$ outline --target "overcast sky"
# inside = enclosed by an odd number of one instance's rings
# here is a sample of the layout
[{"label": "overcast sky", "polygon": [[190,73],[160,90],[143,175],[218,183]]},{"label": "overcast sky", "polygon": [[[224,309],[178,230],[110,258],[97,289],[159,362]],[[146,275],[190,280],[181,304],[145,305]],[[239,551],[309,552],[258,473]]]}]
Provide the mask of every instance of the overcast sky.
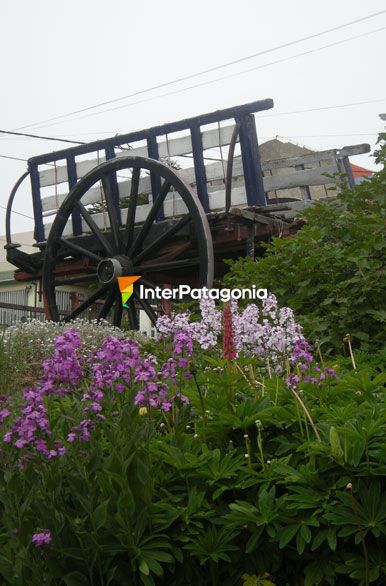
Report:
[{"label": "overcast sky", "polygon": [[[255,0],[197,0],[193,2],[148,0],[144,2],[92,0],[2,0],[0,7],[1,33],[0,37],[1,57],[0,129],[11,130],[33,124],[26,132],[89,141],[116,133],[121,133],[260,99],[273,98],[275,109],[255,116],[260,142],[276,136],[319,150],[366,142],[374,147],[377,134],[385,128],[377,114],[386,111],[385,41],[386,30],[368,33],[386,26],[386,13],[328,34],[230,66],[214,72],[113,104],[103,109],[122,106],[114,111],[99,113],[101,108],[49,123],[39,124],[43,120],[133,93],[310,35],[386,9],[386,0],[311,2],[307,0],[278,0],[266,3]],[[24,158],[62,148],[61,143],[0,136],[0,154]],[[26,167],[26,163],[0,158],[0,205],[5,206],[13,184]],[[25,191],[15,202],[15,209],[30,214],[31,207]],[[14,215],[14,231],[33,229],[32,221]],[[356,103],[373,102],[360,105],[292,114],[287,112]],[[373,161],[365,155],[352,160],[374,169]],[[0,208],[0,234],[4,233],[4,210]],[[214,82],[218,78],[242,72],[251,68],[255,70]],[[323,47],[352,37],[356,38],[327,48]],[[288,58],[308,51],[312,52],[292,59]],[[172,93],[201,83],[198,87]]]}]

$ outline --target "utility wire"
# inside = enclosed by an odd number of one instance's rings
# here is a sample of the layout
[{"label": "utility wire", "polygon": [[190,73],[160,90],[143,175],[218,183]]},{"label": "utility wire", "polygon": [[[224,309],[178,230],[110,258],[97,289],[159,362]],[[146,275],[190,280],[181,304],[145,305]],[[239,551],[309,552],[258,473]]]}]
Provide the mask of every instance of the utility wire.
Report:
[{"label": "utility wire", "polygon": [[[315,108],[277,113],[263,116],[260,118],[269,117],[278,117],[284,115],[291,115],[318,111],[322,111],[341,108],[349,107],[386,101],[385,97],[380,99],[372,100],[327,106]],[[369,133],[334,134],[309,135],[309,137],[325,137],[332,136],[330,137],[359,136],[379,135],[379,132],[371,132]],[[0,158],[15,160],[24,162],[28,162],[28,159],[7,155],[0,154]],[[258,135],[260,139],[265,138],[271,138],[273,137],[262,136]],[[293,137],[306,136],[308,135],[291,135]],[[41,138],[45,139],[45,137],[34,136],[38,139]],[[56,140],[52,138],[51,140]]]},{"label": "utility wire", "polygon": [[265,115],[260,116],[259,118],[275,117],[279,116],[288,115],[311,112],[327,110],[343,108],[350,107],[367,104],[377,103],[386,101],[386,98],[379,99],[365,101],[349,103],[322,107],[312,108],[304,110],[298,110],[278,113]]},{"label": "utility wire", "polygon": [[[370,135],[374,135],[379,134],[379,131],[373,130],[369,132],[356,133],[344,134],[335,133],[337,134],[311,135],[316,137],[331,136],[357,136],[364,135],[362,136]],[[97,131],[86,133],[82,133],[82,136],[93,135],[100,137],[103,135],[108,135],[106,139],[119,135],[119,131],[118,133],[115,129],[114,131]],[[15,138],[14,142],[28,142],[28,139],[21,138],[19,139]],[[68,134],[64,135],[58,135],[59,137],[66,136],[78,136],[75,134]],[[259,139],[266,138],[271,138],[275,136],[270,136],[270,137],[259,135]],[[6,136],[5,138],[1,139],[0,140],[7,140]],[[91,141],[87,141],[86,144],[87,144]],[[19,159],[22,160],[28,160],[26,159]]]},{"label": "utility wire", "polygon": [[266,138],[314,138],[337,137],[337,138],[344,137],[367,136],[377,136],[380,132],[371,132],[369,133],[357,133],[337,134],[333,134],[311,135],[277,135],[269,137],[260,137],[261,139]]},{"label": "utility wire", "polygon": [[382,10],[368,15],[316,33],[302,37],[298,39],[269,48],[222,64],[169,81],[123,96],[102,102],[57,116],[53,117],[37,122],[16,128],[15,130],[22,130],[52,121],[61,119],[93,109],[121,101],[159,89],[198,77],[245,61],[250,60],[275,51],[292,46],[300,43],[353,25],[376,17],[384,14],[386,10]]},{"label": "utility wire", "polygon": [[[12,213],[22,216],[29,219],[34,220],[34,218],[25,214],[22,213],[15,210],[12,210]],[[0,208],[4,210],[7,210],[7,207],[2,205],[0,205]]]},{"label": "utility wire", "polygon": [[[336,109],[381,102],[386,101],[385,97],[380,99],[362,101],[328,106],[283,112],[278,112],[271,114],[261,116],[258,118],[271,117],[279,117],[285,115],[290,115]],[[372,132],[368,133],[333,134],[313,135],[292,135],[288,137],[312,137],[319,138],[326,137],[363,136],[378,135],[380,132]],[[28,159],[7,155],[0,154],[0,158],[8,159],[17,161],[28,162]],[[53,137],[45,137],[43,136],[18,133],[24,136],[45,140],[61,140]],[[73,141],[79,144],[88,144],[80,141]],[[267,138],[271,138],[273,137],[259,136],[260,139]],[[2,132],[9,133],[6,131],[0,131]]]},{"label": "utility wire", "polygon": [[[381,134],[382,130],[378,131],[374,130],[369,132],[347,133],[343,134],[335,133],[331,134],[311,135],[290,135],[293,136],[298,136],[317,137],[315,138],[322,137],[333,137],[356,136],[369,136]],[[261,139],[274,138],[282,135],[272,135],[268,136],[259,134],[258,138]],[[27,162],[27,159],[16,158],[16,160],[25,161]],[[13,158],[15,157],[10,157],[4,156],[6,158]],[[102,133],[94,133],[99,135]],[[27,143],[28,139],[25,139]],[[109,136],[105,139],[110,138]],[[105,134],[110,134],[109,132]],[[24,139],[19,139],[23,141]],[[0,157],[3,157],[1,154]],[[114,134],[111,135],[114,136]],[[211,149],[206,149],[209,150]]]},{"label": "utility wire", "polygon": [[84,142],[78,141],[60,138],[56,138],[38,135],[32,134],[28,134],[19,132],[11,131],[0,130],[0,134],[12,135],[26,137],[31,138],[35,138],[43,140],[56,141],[74,144],[87,144]]},{"label": "utility wire", "polygon": [[[86,118],[114,111],[131,107],[140,104],[157,100],[160,98],[185,92],[190,90],[208,85],[231,78],[246,74],[256,70],[265,68],[277,64],[289,61],[297,58],[306,55],[316,52],[360,38],[375,33],[385,30],[386,27],[382,27],[361,34],[353,36],[313,49],[308,50],[291,56],[282,58],[265,64],[260,65],[244,70],[209,80],[154,96],[139,100],[131,103],[113,107],[74,118],[70,121],[77,121]],[[39,126],[43,128],[62,124],[62,121]]]},{"label": "utility wire", "polygon": [[0,158],[8,159],[13,160],[27,162],[29,161],[26,159],[13,156],[5,155],[0,154]]}]

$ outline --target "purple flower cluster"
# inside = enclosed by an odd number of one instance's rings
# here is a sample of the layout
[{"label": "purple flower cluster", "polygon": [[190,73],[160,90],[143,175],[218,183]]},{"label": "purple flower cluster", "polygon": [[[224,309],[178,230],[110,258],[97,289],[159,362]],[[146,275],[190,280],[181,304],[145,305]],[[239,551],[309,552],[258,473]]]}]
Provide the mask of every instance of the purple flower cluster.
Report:
[{"label": "purple flower cluster", "polygon": [[172,357],[166,360],[159,368],[156,373],[155,365],[155,358],[152,357],[154,364],[148,363],[142,365],[135,373],[136,381],[140,380],[144,381],[143,387],[137,394],[135,398],[135,404],[140,407],[154,407],[162,410],[166,412],[170,410],[174,402],[188,403],[188,398],[180,393],[176,382],[178,370],[181,369],[185,378],[189,378],[191,376],[188,370],[189,360],[193,350],[193,342],[189,333],[185,331],[176,331],[173,336],[173,340]]},{"label": "purple flower cluster", "polygon": [[75,390],[82,376],[82,360],[79,355],[80,341],[79,333],[75,328],[66,331],[57,338],[53,356],[43,361],[42,366],[43,373],[36,388],[29,387],[24,389],[23,396],[24,401],[21,406],[21,413],[12,424],[11,428],[3,437],[4,443],[11,443],[19,449],[28,447],[35,450],[49,459],[59,456],[63,456],[66,452],[66,447],[61,440],[50,441],[52,434],[49,423],[45,401],[47,396],[58,396],[63,397]]},{"label": "purple flower cluster", "polygon": [[[297,371],[289,375],[286,382],[293,389],[301,382],[316,384],[335,376],[335,371],[328,367],[321,369],[315,362],[309,345],[302,333],[302,328],[296,321],[292,310],[288,307],[279,308],[276,297],[271,293],[267,298],[262,301],[261,307],[253,303],[247,305],[244,310],[239,312],[236,301],[230,301],[230,307],[232,318],[232,330],[235,350],[237,354],[243,353],[248,356],[254,356],[260,359],[278,374],[284,373],[288,367]],[[224,334],[221,313],[216,308],[214,300],[205,297],[200,300],[201,321],[191,321],[191,316],[187,313],[177,315],[173,318],[163,316],[158,319],[157,326],[161,338],[176,337],[178,333],[187,335],[203,349],[219,347],[219,337]]]},{"label": "purple flower cluster", "polygon": [[6,397],[0,397],[0,423],[1,423],[7,418],[11,415],[11,411],[9,409],[10,405]]},{"label": "purple flower cluster", "polygon": [[108,336],[102,343],[101,348],[89,356],[85,367],[89,367],[91,382],[87,385],[81,399],[83,417],[78,425],[73,426],[67,436],[67,442],[72,443],[76,441],[87,442],[90,438],[92,430],[96,428],[98,421],[104,421],[106,417],[103,413],[106,395],[114,390],[118,393],[124,392],[132,379],[132,370],[138,367],[141,361],[140,354],[140,348],[137,342],[129,339],[120,340],[112,336]]},{"label": "purple flower cluster", "polygon": [[[287,360],[291,360],[292,352],[297,341],[301,340],[305,342],[300,325],[296,323],[292,310],[288,307],[278,308],[276,297],[271,294],[262,302],[261,310],[256,304],[248,304],[244,310],[239,312],[236,301],[230,302],[232,317],[232,328],[236,352],[261,358],[264,362],[269,361],[278,373],[283,372]],[[172,318],[165,316],[160,317],[157,322],[157,327],[161,337],[175,336],[176,332],[183,332],[190,335],[192,339],[203,349],[212,348],[218,345],[220,337],[223,333],[222,314],[216,308],[214,300],[204,296],[200,301],[201,321],[191,321],[188,313],[180,314]]]},{"label": "purple flower cluster", "polygon": [[36,547],[42,547],[51,543],[52,539],[52,535],[50,530],[49,529],[45,529],[45,530],[39,533],[35,533],[32,537],[32,541]]},{"label": "purple flower cluster", "polygon": [[192,322],[188,312],[178,314],[171,318],[165,315],[158,318],[157,323],[157,329],[161,337],[168,337],[180,332],[184,332],[204,350],[211,348],[217,345],[218,339],[222,331],[222,313],[216,309],[214,300],[204,297],[200,301],[201,320]]},{"label": "purple flower cluster", "polygon": [[83,360],[80,354],[81,341],[79,331],[73,327],[57,337],[53,356],[43,361],[42,365],[43,371],[43,375],[41,379],[41,388],[43,392],[63,395],[74,390],[78,384],[83,374]]},{"label": "purple flower cluster", "polygon": [[[135,393],[134,403],[140,407],[151,407],[165,411],[169,411],[176,400],[185,403],[189,400],[178,391],[177,378],[180,372],[186,377],[190,376],[188,369],[190,356],[192,352],[192,338],[188,333],[176,332],[173,339],[172,356],[162,364],[158,364],[157,359],[150,354],[142,355],[140,346],[136,341],[129,339],[120,339],[110,336],[103,341],[100,349],[83,358],[79,332],[75,328],[67,331],[57,337],[53,356],[43,361],[42,366],[43,372],[36,387],[24,388],[22,400],[15,418],[11,415],[17,410],[4,400],[0,401],[0,422],[12,421],[3,437],[3,441],[20,449],[24,448],[20,465],[37,453],[49,459],[66,454],[69,445],[76,441],[84,442],[89,441],[92,432],[100,421],[105,420],[104,410],[108,399],[129,389],[134,389]],[[68,410],[68,401],[72,400],[74,411],[73,416],[80,421],[69,429],[64,440],[54,439],[49,420],[50,403],[54,402],[58,407],[63,399]]]},{"label": "purple flower cluster", "polygon": [[335,370],[329,367],[320,368],[314,361],[310,346],[307,341],[303,339],[299,339],[295,344],[291,354],[291,363],[297,367],[297,373],[293,373],[288,376],[286,380],[287,385],[294,390],[300,383],[310,383],[314,385],[319,384],[329,378],[334,378],[336,375]]},{"label": "purple flower cluster", "polygon": [[254,304],[250,304],[239,315],[236,311],[234,316],[236,347],[237,351],[250,355],[256,356],[271,363],[279,374],[283,372],[286,361],[291,359],[292,350],[297,341],[304,339],[300,325],[296,323],[292,310],[288,307],[278,308],[276,297],[272,294],[263,300],[261,310]]},{"label": "purple flower cluster", "polygon": [[[119,340],[113,337],[108,337],[104,341],[100,350],[96,353],[92,370],[92,382],[89,389],[83,396],[82,401],[86,403],[85,411],[93,411],[97,418],[103,418],[101,404],[106,391],[115,387],[116,392],[123,393],[130,383],[139,389],[135,396],[134,403],[140,407],[151,407],[168,412],[177,396],[175,392],[171,392],[171,382],[175,381],[178,369],[187,369],[188,361],[182,356],[168,359],[163,365],[159,365],[156,358],[150,354],[142,356],[140,352],[140,347],[138,343],[132,340]],[[180,355],[185,351],[189,354],[192,348],[192,341],[188,336],[176,336],[174,342],[174,355]],[[185,397],[180,396],[181,400],[188,401]]]}]

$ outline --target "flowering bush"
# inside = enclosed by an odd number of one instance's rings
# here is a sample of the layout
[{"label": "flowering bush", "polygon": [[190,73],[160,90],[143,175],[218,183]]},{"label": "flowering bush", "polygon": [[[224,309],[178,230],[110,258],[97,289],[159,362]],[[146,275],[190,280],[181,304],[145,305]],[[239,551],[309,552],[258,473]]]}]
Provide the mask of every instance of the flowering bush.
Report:
[{"label": "flowering bush", "polygon": [[[125,332],[105,321],[77,319],[69,323],[47,321],[43,322],[35,319],[31,319],[24,322],[19,322],[5,330],[4,334],[0,338],[0,367],[3,371],[3,376],[0,380],[0,392],[18,391],[21,385],[33,382],[38,374],[41,363],[54,349],[56,340],[59,335],[75,327],[79,332],[81,343],[80,350],[85,357],[91,352],[99,348],[105,337],[112,336],[121,339],[126,336]],[[140,342],[145,342],[144,337],[136,332],[130,332],[130,335]]]},{"label": "flowering bush", "polygon": [[[176,333],[173,340],[172,357],[160,364],[154,355],[143,353],[139,344],[134,340],[109,336],[104,339],[100,348],[86,354],[82,344],[80,331],[75,328],[65,330],[56,338],[53,356],[42,361],[42,373],[36,386],[26,388],[12,419],[12,400],[3,401],[3,407],[0,413],[0,421],[7,420],[9,428],[3,436],[3,441],[19,449],[26,448],[20,463],[21,466],[37,452],[49,459],[66,454],[68,445],[77,440],[84,442],[90,440],[90,433],[96,426],[99,421],[105,420],[104,409],[107,395],[129,392],[134,398],[134,404],[140,407],[161,409],[167,413],[175,402],[187,403],[188,399],[177,389],[176,380],[181,373],[186,377],[190,376],[187,369],[192,348],[190,337],[183,333]],[[71,419],[79,421],[63,427],[61,437],[57,437],[51,427],[47,412],[48,403],[55,412],[68,409],[69,401],[76,406]]]},{"label": "flowering bush", "polygon": [[260,308],[248,307],[241,312],[232,304],[222,313],[204,300],[199,321],[186,314],[160,320],[161,335],[151,351],[132,338],[110,335],[89,349],[77,327],[62,329],[41,365],[38,378],[19,395],[13,393],[0,399],[2,481],[0,485],[0,582],[14,586],[28,584],[65,585],[224,586],[255,584],[316,586],[325,584],[382,586],[385,576],[386,497],[380,480],[385,471],[384,432],[385,410],[383,397],[386,376],[358,361],[357,370],[350,369],[345,361],[338,363],[339,378],[326,365],[318,364],[289,309],[279,309],[273,297]]},{"label": "flowering bush", "polygon": [[[223,355],[231,360],[242,354],[255,357],[270,371],[271,367],[278,374],[287,373],[288,384],[292,387],[302,381],[315,384],[329,377],[336,376],[332,368],[321,369],[315,362],[310,346],[303,336],[301,326],[296,323],[292,310],[287,307],[279,308],[276,297],[272,293],[262,303],[261,309],[255,304],[249,304],[240,312],[235,301],[225,305],[223,314],[216,308],[214,300],[204,296],[200,302],[201,320],[197,321],[187,312],[170,317],[164,316],[159,317],[157,323],[160,339],[167,339],[178,334],[188,336],[202,349],[213,349],[220,347],[219,340],[223,338]],[[290,368],[297,370],[290,375]]]},{"label": "flowering bush", "polygon": [[323,202],[317,200],[301,214],[305,225],[290,238],[275,237],[268,243],[263,245],[264,255],[255,260],[248,256],[229,263],[232,269],[226,274],[225,283],[227,287],[241,288],[249,287],[251,283],[259,283],[259,287],[267,287],[276,294],[281,304],[287,304],[294,310],[298,320],[304,327],[307,338],[313,342],[318,340],[325,351],[342,352],[342,338],[350,333],[354,347],[374,354],[375,348],[382,349],[386,344],[385,312],[386,284],[385,273],[386,243],[385,219],[386,215],[386,134],[382,134],[376,159],[380,170],[353,189],[345,187],[338,196]]},{"label": "flowering bush", "polygon": [[[295,322],[292,310],[288,308],[278,308],[276,297],[270,293],[267,299],[263,300],[261,309],[255,304],[250,304],[240,312],[237,307],[237,302],[231,301],[230,306],[232,318],[232,332],[234,336],[235,350],[250,355],[256,356],[268,362],[282,370],[286,361],[290,356],[295,343],[299,340],[304,340],[300,326]],[[162,315],[157,322],[157,328],[162,338],[179,331],[189,333],[192,338],[203,349],[216,348],[223,331],[222,314],[216,308],[214,300],[204,296],[200,302],[201,320],[193,321],[188,313],[178,314],[172,318]]]}]

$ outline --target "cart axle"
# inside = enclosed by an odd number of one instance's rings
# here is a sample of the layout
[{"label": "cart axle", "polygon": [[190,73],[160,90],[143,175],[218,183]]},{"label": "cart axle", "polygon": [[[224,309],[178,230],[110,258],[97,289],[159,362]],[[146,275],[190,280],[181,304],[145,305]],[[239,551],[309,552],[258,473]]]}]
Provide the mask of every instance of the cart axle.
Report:
[{"label": "cart axle", "polygon": [[101,283],[112,283],[117,277],[124,276],[128,276],[133,274],[134,267],[132,262],[129,257],[122,255],[118,255],[108,259],[104,259],[98,264],[97,271],[98,278]]}]

